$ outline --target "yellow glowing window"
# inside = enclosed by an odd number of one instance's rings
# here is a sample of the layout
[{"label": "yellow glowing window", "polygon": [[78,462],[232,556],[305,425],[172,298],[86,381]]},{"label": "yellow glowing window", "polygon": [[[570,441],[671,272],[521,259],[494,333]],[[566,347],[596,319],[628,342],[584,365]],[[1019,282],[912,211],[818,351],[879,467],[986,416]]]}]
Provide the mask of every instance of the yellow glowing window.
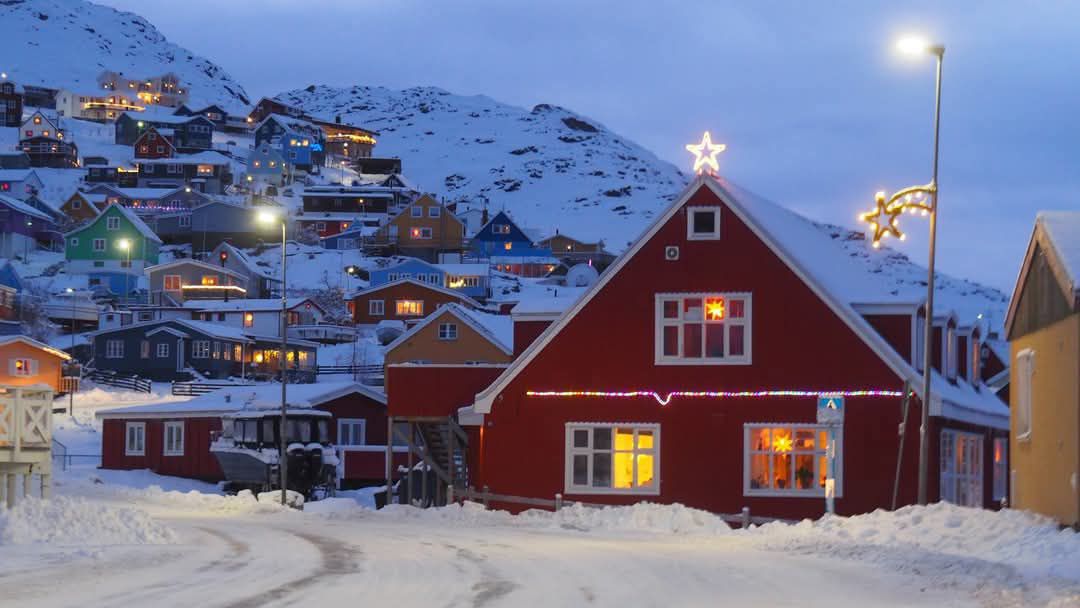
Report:
[{"label": "yellow glowing window", "polygon": [[297,140],[295,139],[291,139],[290,142],[290,146],[296,146],[297,144]]},{"label": "yellow glowing window", "polygon": [[[254,161],[253,165],[255,168],[259,168],[261,164],[260,161],[256,160],[257,161]],[[271,165],[272,166],[273,166],[272,162]]]},{"label": "yellow glowing window", "polygon": [[35,116],[33,119],[33,124],[38,125],[36,124],[41,124],[42,121],[40,116]]},{"label": "yellow glowing window", "polygon": [[[276,161],[271,160],[269,163],[269,165],[271,168],[275,168],[276,166]],[[256,163],[256,166],[258,166],[258,163]]]},{"label": "yellow glowing window", "polygon": [[256,352],[253,358],[255,363],[261,363],[264,361],[265,357],[263,352]]},{"label": "yellow glowing window", "polygon": [[245,312],[243,318],[243,323],[244,327],[252,327],[253,323],[254,317],[253,313],[249,312]]},{"label": "yellow glowing window", "polygon": [[302,146],[309,146],[309,140],[306,139],[302,141]]},{"label": "yellow glowing window", "polygon": [[505,242],[504,245],[504,249],[507,250],[512,250],[512,242]]},{"label": "yellow glowing window", "polygon": [[[761,494],[774,495],[824,495],[827,476],[827,461],[828,439],[827,427],[816,425],[782,426],[754,424],[745,426],[745,469],[744,492],[749,495]],[[838,496],[840,486],[841,446],[837,432],[835,479]]]},{"label": "yellow glowing window", "polygon": [[214,171],[213,165],[198,165],[197,170],[198,175],[204,175],[202,176],[212,175]]},{"label": "yellow glowing window", "polygon": [[219,284],[217,275],[204,275],[201,279],[201,284],[205,286],[216,286]]},{"label": "yellow glowing window", "polygon": [[41,133],[44,137],[48,137],[50,134],[51,133],[47,130],[45,130]]},{"label": "yellow glowing window", "polygon": [[659,428],[654,425],[643,426],[619,425],[572,425],[567,428],[568,438],[567,484],[566,491],[572,493],[638,493],[653,494],[658,493],[659,456],[658,449]]},{"label": "yellow glowing window", "polygon": [[395,304],[395,311],[398,316],[423,316],[424,302],[417,300],[397,300]]}]

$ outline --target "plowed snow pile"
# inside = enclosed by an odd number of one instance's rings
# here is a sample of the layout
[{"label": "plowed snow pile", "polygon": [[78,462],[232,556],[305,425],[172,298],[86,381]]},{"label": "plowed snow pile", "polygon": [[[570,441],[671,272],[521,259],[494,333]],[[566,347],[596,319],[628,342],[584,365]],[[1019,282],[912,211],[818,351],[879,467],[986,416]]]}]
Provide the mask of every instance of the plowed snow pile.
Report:
[{"label": "plowed snow pile", "polygon": [[0,508],[0,545],[16,545],[45,543],[61,546],[156,544],[167,544],[177,542],[176,534],[170,529],[155,521],[143,511],[124,507],[109,506],[63,497],[47,500],[28,498],[22,500],[12,509]]}]

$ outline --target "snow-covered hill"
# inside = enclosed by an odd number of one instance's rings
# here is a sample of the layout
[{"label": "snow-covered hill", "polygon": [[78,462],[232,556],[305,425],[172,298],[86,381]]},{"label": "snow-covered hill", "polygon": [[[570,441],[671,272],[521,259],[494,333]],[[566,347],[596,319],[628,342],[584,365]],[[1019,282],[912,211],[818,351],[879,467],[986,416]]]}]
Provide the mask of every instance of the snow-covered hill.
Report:
[{"label": "snow-covered hill", "polygon": [[443,195],[448,200],[480,205],[485,196],[490,209],[507,209],[522,226],[547,235],[557,229],[581,239],[604,239],[611,250],[622,251],[688,182],[676,167],[593,120],[556,106],[542,104],[528,110],[497,102],[485,96],[461,96],[428,86],[397,91],[379,87],[338,88],[316,85],[277,96],[315,115],[330,118],[340,115],[344,121],[374,129],[381,134],[376,150],[377,155],[402,157],[406,175],[423,189]]},{"label": "snow-covered hill", "polygon": [[140,16],[79,0],[0,0],[0,70],[17,83],[59,88],[69,88],[78,92],[97,92],[96,78],[103,70],[110,70],[134,77],[148,77],[170,72],[177,74],[190,89],[191,102],[197,106],[216,102],[237,111],[250,103],[243,88],[219,66],[170,42],[152,25]]}]

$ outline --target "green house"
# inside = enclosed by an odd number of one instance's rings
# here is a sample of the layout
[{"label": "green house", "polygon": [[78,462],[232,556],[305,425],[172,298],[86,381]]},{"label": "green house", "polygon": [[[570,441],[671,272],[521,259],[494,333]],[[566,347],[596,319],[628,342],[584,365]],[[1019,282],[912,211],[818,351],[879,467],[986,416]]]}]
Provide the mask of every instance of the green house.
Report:
[{"label": "green house", "polygon": [[115,203],[110,205],[92,222],[65,235],[65,253],[67,261],[67,273],[71,275],[87,274],[90,287],[103,286],[117,294],[129,294],[140,287],[145,268],[158,263],[161,241],[145,222],[129,209]]}]

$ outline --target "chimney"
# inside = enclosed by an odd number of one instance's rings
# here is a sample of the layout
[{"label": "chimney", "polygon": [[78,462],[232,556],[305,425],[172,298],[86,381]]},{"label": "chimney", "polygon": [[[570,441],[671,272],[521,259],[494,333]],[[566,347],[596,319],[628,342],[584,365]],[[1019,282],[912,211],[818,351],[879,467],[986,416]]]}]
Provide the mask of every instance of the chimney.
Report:
[{"label": "chimney", "polygon": [[489,219],[488,209],[487,209],[486,205],[485,205],[482,211],[481,221],[481,225],[485,225],[488,223]]},{"label": "chimney", "polygon": [[335,118],[335,124],[342,124],[342,122],[341,115],[336,115]]}]

